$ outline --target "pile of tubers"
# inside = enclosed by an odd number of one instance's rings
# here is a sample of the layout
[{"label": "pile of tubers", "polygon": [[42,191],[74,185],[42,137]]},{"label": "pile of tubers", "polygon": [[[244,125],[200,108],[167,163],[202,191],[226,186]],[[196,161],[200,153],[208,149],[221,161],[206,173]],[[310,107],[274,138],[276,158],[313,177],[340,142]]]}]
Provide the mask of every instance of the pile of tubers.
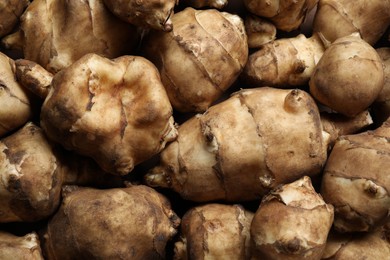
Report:
[{"label": "pile of tubers", "polygon": [[0,259],[175,259],[223,259],[251,260],[390,259],[390,0],[119,0],[0,0]]}]

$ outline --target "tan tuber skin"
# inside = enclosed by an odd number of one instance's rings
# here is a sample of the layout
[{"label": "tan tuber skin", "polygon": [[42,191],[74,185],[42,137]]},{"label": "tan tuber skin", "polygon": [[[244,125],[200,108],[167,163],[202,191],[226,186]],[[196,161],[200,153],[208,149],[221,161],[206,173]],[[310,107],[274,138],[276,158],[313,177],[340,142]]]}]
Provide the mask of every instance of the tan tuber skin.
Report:
[{"label": "tan tuber skin", "polygon": [[142,185],[125,188],[108,189],[102,190],[69,186],[65,187],[63,191],[63,201],[60,209],[49,222],[42,240],[44,254],[48,260],[55,259],[141,259],[164,259],[166,243],[176,235],[180,220],[171,209],[168,200],[163,196],[151,188]]},{"label": "tan tuber skin", "polygon": [[178,0],[103,0],[104,4],[119,18],[124,21],[144,28],[149,28],[166,31],[172,31],[172,23],[171,16],[173,15],[174,9],[175,4],[177,4]]},{"label": "tan tuber skin", "polygon": [[390,24],[390,0],[361,0],[357,1],[343,0],[319,0],[316,14],[315,15],[313,25],[313,31],[320,33],[330,42],[333,42],[337,39],[355,33],[360,33],[361,38],[373,46],[381,37],[383,35]]},{"label": "tan tuber skin", "polygon": [[319,174],[327,158],[327,144],[329,135],[323,131],[317,106],[312,98],[305,92],[301,90],[288,90],[269,88],[264,87],[256,89],[245,89],[234,94],[231,98],[211,107],[203,114],[195,116],[182,124],[178,129],[179,137],[162,151],[160,164],[151,170],[146,176],[146,181],[149,185],[167,187],[173,189],[186,199],[196,201],[210,201],[215,200],[238,201],[253,200],[261,198],[265,193],[281,184],[293,181],[305,175],[313,176]]},{"label": "tan tuber skin", "polygon": [[295,86],[301,86],[308,83],[313,72],[325,49],[323,42],[318,35],[314,35],[308,38],[301,34],[293,38],[286,38],[278,39],[272,42],[265,44],[258,50],[250,55],[247,62],[241,77],[250,87],[258,87],[265,86],[287,88]]},{"label": "tan tuber skin", "polygon": [[122,181],[109,174],[104,172],[88,159],[78,156],[65,153],[52,143],[48,141],[42,130],[37,126],[30,122],[18,131],[0,140],[0,223],[17,222],[33,222],[49,217],[57,208],[60,202],[60,192],[63,184],[93,185],[98,185],[104,187],[109,187],[113,185],[120,187]]},{"label": "tan tuber skin", "polygon": [[321,186],[321,193],[327,203],[331,203],[335,208],[335,218],[334,225],[337,230],[343,232],[365,232],[370,231],[389,220],[390,190],[390,181],[389,177],[390,161],[390,147],[389,143],[390,133],[390,123],[389,120],[380,127],[372,131],[367,131],[359,134],[342,136],[336,142],[330,154],[324,170]]},{"label": "tan tuber skin", "polygon": [[340,113],[346,116],[353,117],[367,109],[375,100],[383,88],[384,80],[384,72],[382,62],[375,49],[370,45],[360,38],[359,34],[354,34],[337,39],[327,48],[319,61],[312,74],[309,82],[310,88],[310,92],[314,98],[331,109]]},{"label": "tan tuber skin", "polygon": [[222,9],[223,8],[228,4],[228,0],[181,0],[180,3],[184,3],[186,6],[190,6],[196,9],[198,9],[206,7],[210,7],[218,9]]},{"label": "tan tuber skin", "polygon": [[155,32],[145,41],[144,46],[145,55],[158,67],[163,82],[173,107],[180,112],[203,112],[227,90],[235,81],[246,63],[248,55],[247,39],[243,22],[240,16],[218,11],[214,9],[198,10],[189,7],[175,14],[172,18],[174,28],[170,33],[160,32]]},{"label": "tan tuber skin", "polygon": [[299,26],[303,23],[307,13],[316,6],[318,0],[243,0],[244,4],[249,12],[262,17],[267,18],[273,22],[278,29],[285,31],[291,31],[299,28]]},{"label": "tan tuber skin", "polygon": [[247,36],[248,40],[248,48],[259,48],[263,45],[270,42],[274,41],[276,38],[277,29],[273,23],[267,20],[257,16],[249,14],[245,17],[244,23]]},{"label": "tan tuber skin", "polygon": [[174,259],[178,260],[197,259],[249,259],[250,253],[250,225],[253,217],[253,213],[244,209],[241,205],[208,204],[204,205],[192,208],[186,212],[182,219],[181,228],[181,236],[179,241],[175,243],[174,254]]},{"label": "tan tuber skin", "polygon": [[95,54],[88,54],[67,68],[61,71],[54,76],[49,93],[42,107],[41,114],[41,125],[50,139],[60,143],[67,149],[92,158],[106,171],[118,175],[125,175],[131,172],[134,166],[150,158],[161,151],[167,142],[174,140],[177,134],[172,115],[172,108],[157,70],[151,62],[139,56],[123,56],[113,60],[106,59]]},{"label": "tan tuber skin", "polygon": [[23,236],[16,236],[10,233],[0,231],[0,258],[5,260],[10,259],[37,260],[44,260],[42,254],[38,235],[34,232],[29,233]]},{"label": "tan tuber skin", "polygon": [[0,0],[0,38],[6,35],[12,31],[12,29],[16,26],[19,21],[19,19],[26,7],[30,4],[30,0]]},{"label": "tan tuber skin", "polygon": [[4,54],[0,53],[0,122],[0,137],[5,135],[17,129],[22,126],[34,116],[34,112],[32,96],[15,80],[15,62],[10,58]]},{"label": "tan tuber skin", "polygon": [[36,62],[52,73],[58,72],[60,70],[67,67],[83,56],[88,53],[95,53],[110,58],[114,58],[128,52],[135,46],[135,42],[137,38],[135,28],[127,23],[121,21],[113,15],[104,5],[103,0],[72,1],[60,0],[34,0],[28,7],[21,18],[20,30],[14,34],[6,37],[3,41],[7,48],[17,48],[22,47],[25,59]]},{"label": "tan tuber skin", "polygon": [[306,176],[294,182],[281,186],[271,192],[263,198],[260,205],[253,218],[250,231],[253,244],[254,251],[252,259],[283,259],[290,260],[295,259],[299,260],[304,259],[309,259],[316,260],[320,258],[325,248],[327,237],[332,225],[333,219],[333,206],[325,203],[320,194],[315,191],[312,185],[309,177]]}]

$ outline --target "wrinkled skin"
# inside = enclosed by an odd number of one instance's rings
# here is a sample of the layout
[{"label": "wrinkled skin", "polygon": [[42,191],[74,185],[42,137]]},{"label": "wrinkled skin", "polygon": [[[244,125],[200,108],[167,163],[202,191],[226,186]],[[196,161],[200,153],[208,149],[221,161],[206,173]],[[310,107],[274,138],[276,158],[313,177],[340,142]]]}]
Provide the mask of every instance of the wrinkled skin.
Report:
[{"label": "wrinkled skin", "polygon": [[305,18],[307,13],[316,6],[318,0],[244,0],[244,4],[249,12],[259,16],[267,18],[273,22],[278,29],[285,31],[291,31],[299,28],[299,27],[303,22]]},{"label": "wrinkled skin", "polygon": [[140,27],[146,28],[150,28],[158,30],[167,31],[172,31],[172,23],[171,16],[173,15],[175,4],[177,4],[177,0],[103,0],[105,4],[116,16],[122,20]]},{"label": "wrinkled skin", "polygon": [[193,259],[249,259],[250,253],[250,235],[249,231],[251,222],[253,217],[253,213],[246,210],[240,205],[233,205],[215,204],[213,203],[195,207],[186,212],[182,219],[180,240],[175,243],[175,250],[174,259],[178,260]]},{"label": "wrinkled skin", "polygon": [[284,259],[289,260],[308,259],[313,260],[320,259],[326,245],[327,237],[332,225],[334,214],[332,205],[325,203],[320,194],[316,193],[312,185],[309,177],[304,177],[294,182],[281,186],[264,197],[259,207],[254,216],[250,230],[254,251],[252,259]]},{"label": "wrinkled skin", "polygon": [[109,10],[104,6],[103,0],[91,0],[85,1],[77,0],[73,1],[59,0],[34,0],[25,11],[21,18],[21,34],[15,36],[21,39],[13,41],[22,45],[24,58],[36,62],[52,73],[58,72],[60,70],[67,67],[87,53],[95,53],[110,58],[117,57],[130,51],[134,45],[136,38],[135,29],[130,25],[121,21],[111,14]]},{"label": "wrinkled skin", "polygon": [[315,99],[329,108],[346,116],[353,117],[367,109],[375,100],[383,88],[384,82],[384,72],[381,58],[373,47],[360,38],[359,34],[354,34],[337,39],[327,48],[319,61],[312,74],[309,82],[310,88],[310,92]]},{"label": "wrinkled skin", "polygon": [[7,232],[0,231],[0,259],[14,259],[37,260],[44,260],[41,250],[40,243],[38,236],[35,232],[29,233],[23,236],[16,236],[10,233],[5,233]]},{"label": "wrinkled skin", "polygon": [[112,61],[94,54],[89,54],[55,75],[52,82],[52,87],[42,107],[41,114],[41,125],[50,139],[62,144],[67,149],[92,158],[106,171],[118,175],[125,175],[132,171],[134,166],[148,159],[159,152],[164,148],[166,143],[176,138],[177,132],[173,123],[172,108],[157,70],[153,64],[144,58],[136,56],[122,56]]},{"label": "wrinkled skin", "polygon": [[160,164],[153,168],[145,177],[148,185],[166,187],[175,190],[185,199],[197,201],[210,201],[214,200],[241,201],[259,199],[270,190],[281,184],[293,181],[305,175],[313,176],[319,174],[327,158],[327,144],[329,135],[322,130],[318,109],[314,101],[306,92],[299,90],[284,90],[264,87],[256,89],[247,89],[237,92],[229,99],[211,107],[203,114],[195,116],[182,124],[178,130],[179,134],[177,140],[168,145],[162,152]]},{"label": "wrinkled skin", "polygon": [[176,214],[171,210],[168,200],[153,189],[145,186],[132,186],[127,188],[102,190],[70,186],[66,186],[63,192],[64,199],[60,209],[49,222],[42,241],[44,253],[48,260],[55,259],[135,259],[164,259],[166,243],[176,234],[180,221]]},{"label": "wrinkled skin", "polygon": [[196,10],[189,7],[171,17],[174,27],[170,33],[160,32],[154,32],[145,40],[144,47],[145,54],[158,68],[173,107],[180,112],[203,112],[227,90],[235,81],[246,63],[248,55],[248,48],[244,25],[242,20],[239,16],[211,9],[205,10]]},{"label": "wrinkled skin", "polygon": [[29,5],[30,1],[28,0],[0,0],[0,38],[6,35],[11,32],[18,22],[20,17],[27,6]]},{"label": "wrinkled skin", "polygon": [[325,167],[321,187],[321,193],[325,201],[334,205],[335,209],[335,218],[334,225],[337,230],[343,232],[364,232],[371,231],[389,220],[390,190],[390,180],[389,176],[390,162],[390,147],[389,143],[390,133],[390,123],[388,119],[382,126],[372,131],[367,131],[359,134],[342,136],[336,142],[330,154]]},{"label": "wrinkled skin", "polygon": [[34,116],[34,108],[31,95],[15,80],[15,62],[4,54],[0,53],[0,126],[0,137],[22,126]]}]

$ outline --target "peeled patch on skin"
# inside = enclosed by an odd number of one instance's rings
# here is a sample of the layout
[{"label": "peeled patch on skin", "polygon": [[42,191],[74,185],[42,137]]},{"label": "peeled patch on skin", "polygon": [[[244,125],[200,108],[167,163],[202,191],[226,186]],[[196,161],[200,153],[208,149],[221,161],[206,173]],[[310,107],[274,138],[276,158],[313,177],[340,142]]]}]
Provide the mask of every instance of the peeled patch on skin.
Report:
[{"label": "peeled patch on skin", "polygon": [[56,74],[52,83],[52,88],[42,107],[41,118],[41,125],[51,139],[62,144],[66,148],[93,158],[104,170],[114,174],[124,175],[129,173],[135,165],[153,156],[163,149],[166,143],[175,139],[177,134],[172,117],[172,109],[158,72],[151,62],[141,57],[131,56],[124,56],[113,60],[109,60],[94,54],[88,54],[68,68]]}]

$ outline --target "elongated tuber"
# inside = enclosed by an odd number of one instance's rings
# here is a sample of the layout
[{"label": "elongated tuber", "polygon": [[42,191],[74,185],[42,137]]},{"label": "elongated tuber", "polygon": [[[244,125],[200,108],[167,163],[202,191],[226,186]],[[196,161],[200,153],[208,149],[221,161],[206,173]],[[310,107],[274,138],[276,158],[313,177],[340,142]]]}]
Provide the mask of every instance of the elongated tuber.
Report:
[{"label": "elongated tuber", "polygon": [[278,39],[272,42],[263,45],[260,49],[249,55],[248,61],[241,76],[250,87],[258,87],[265,86],[287,88],[295,86],[301,86],[308,83],[313,72],[325,49],[323,42],[318,35],[314,35],[308,38],[301,34],[293,38],[286,38]]},{"label": "elongated tuber", "polygon": [[309,177],[304,177],[294,182],[281,186],[263,198],[260,205],[253,218],[250,231],[254,246],[254,254],[252,259],[286,259],[290,260],[295,259],[320,259],[324,251],[328,235],[332,225],[334,214],[332,205],[325,203],[320,194],[315,191],[312,185]]},{"label": "elongated tuber", "polygon": [[60,209],[49,222],[42,240],[44,253],[48,260],[55,259],[129,259],[164,259],[166,243],[176,235],[180,220],[171,209],[168,200],[153,189],[145,186],[132,186],[127,188],[102,190],[70,186],[65,186],[63,193],[63,201]]},{"label": "elongated tuber", "polygon": [[343,232],[365,232],[370,231],[389,221],[390,189],[390,180],[389,176],[390,162],[390,146],[389,142],[390,134],[390,123],[389,120],[380,127],[372,131],[367,131],[359,134],[342,136],[336,142],[330,154],[324,170],[321,186],[321,193],[327,203],[331,203],[335,208],[335,216],[334,225],[337,230]]},{"label": "elongated tuber", "polygon": [[175,250],[174,259],[178,260],[189,259],[249,259],[250,255],[250,227],[253,216],[252,212],[246,210],[240,205],[208,204],[195,207],[186,212],[182,219],[180,240],[175,243]]},{"label": "elongated tuber", "polygon": [[158,68],[161,74],[163,84],[167,90],[168,95],[173,107],[177,110],[183,112],[203,112],[227,90],[234,82],[242,70],[247,60],[248,54],[247,40],[243,21],[239,16],[211,9],[205,10],[197,10],[189,7],[175,14],[172,18],[174,28],[170,33],[160,32],[153,33],[144,43],[145,54]]},{"label": "elongated tuber", "polygon": [[309,94],[301,90],[284,90],[264,87],[256,89],[248,89],[237,92],[230,98],[209,108],[204,114],[195,116],[182,124],[178,130],[178,138],[162,151],[160,164],[153,168],[145,177],[148,184],[152,186],[159,186],[171,188],[180,194],[185,199],[197,201],[225,200],[230,201],[241,201],[259,199],[270,190],[281,184],[293,181],[305,175],[313,176],[319,174],[327,158],[327,144],[329,135],[323,131],[317,106]]},{"label": "elongated tuber", "polygon": [[29,233],[23,236],[17,236],[6,232],[0,231],[0,259],[5,259],[3,260],[12,259],[37,260],[44,260],[41,250],[39,239],[38,235],[34,232]]}]

